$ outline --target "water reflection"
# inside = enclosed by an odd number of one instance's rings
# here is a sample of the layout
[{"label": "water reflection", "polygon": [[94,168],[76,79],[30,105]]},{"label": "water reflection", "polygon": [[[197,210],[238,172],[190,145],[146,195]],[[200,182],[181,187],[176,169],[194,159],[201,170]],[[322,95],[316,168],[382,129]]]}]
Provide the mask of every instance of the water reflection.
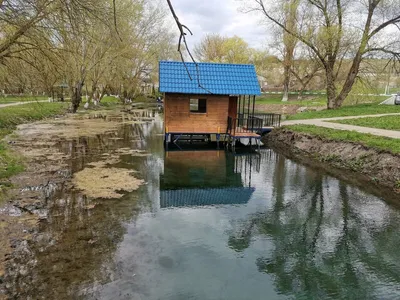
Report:
[{"label": "water reflection", "polygon": [[400,239],[400,213],[381,199],[327,175],[295,163],[268,149],[263,149],[260,154],[244,153],[240,155],[214,150],[164,152],[162,140],[162,123],[158,121],[147,124],[130,124],[122,126],[119,130],[92,138],[80,138],[73,141],[66,141],[59,146],[72,157],[69,167],[72,173],[80,170],[97,155],[127,147],[147,150],[153,155],[140,157],[122,155],[118,167],[131,168],[138,171],[137,175],[148,184],[118,200],[89,199],[67,187],[48,198],[49,220],[41,226],[40,239],[32,250],[35,263],[29,278],[19,279],[14,287],[20,294],[34,298],[61,299],[203,299],[396,299],[400,297],[400,255],[397,249]]},{"label": "water reflection", "polygon": [[[400,296],[398,291],[400,278],[397,273],[400,255],[395,249],[400,235],[397,230],[400,220],[400,214],[380,199],[331,177],[290,161],[270,150],[263,150],[260,155],[234,156],[230,153],[211,151],[186,151],[166,154],[159,177],[151,179],[148,184],[160,193],[155,195],[142,195],[161,205],[150,214],[141,214],[136,221],[127,224],[127,232],[115,258],[121,267],[118,279],[100,287],[95,287],[90,293],[93,298],[110,299],[119,292],[120,298],[145,299],[384,299],[392,299]],[[223,202],[217,191],[225,191],[228,198]],[[245,190],[248,194],[231,193],[232,189]]]},{"label": "water reflection", "polygon": [[279,293],[302,299],[394,299],[400,297],[399,286],[400,278],[398,274],[400,254],[395,249],[400,235],[397,229],[399,221],[398,211],[390,208],[384,203],[375,198],[332,178],[295,165],[278,154],[275,160],[271,205],[265,211],[251,214],[236,227],[230,235],[228,245],[236,251],[243,252],[259,240],[267,240],[273,246],[272,250],[258,256],[255,261],[259,272],[271,275]]},{"label": "water reflection", "polygon": [[[233,154],[222,150],[205,150],[201,151],[181,151],[167,152],[164,161],[164,170],[160,177],[160,208],[172,207],[214,205],[223,204],[244,204],[248,202],[254,190],[250,183],[251,177],[251,170],[246,174],[242,174],[238,167],[239,164]],[[255,153],[252,156],[257,158],[259,154]],[[245,176],[245,180],[242,180],[242,176]],[[246,157],[251,157],[249,153]]]}]

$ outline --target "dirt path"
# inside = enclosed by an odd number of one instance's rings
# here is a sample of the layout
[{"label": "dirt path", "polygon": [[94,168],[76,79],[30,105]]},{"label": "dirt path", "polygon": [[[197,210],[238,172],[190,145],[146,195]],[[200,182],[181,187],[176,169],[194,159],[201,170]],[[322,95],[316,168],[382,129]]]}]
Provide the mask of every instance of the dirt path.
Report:
[{"label": "dirt path", "polygon": [[400,131],[380,129],[376,128],[364,127],[345,124],[335,123],[329,122],[331,121],[351,119],[365,118],[374,117],[391,116],[396,115],[400,116],[400,113],[392,113],[388,114],[367,115],[359,116],[338,117],[330,118],[313,119],[301,120],[297,120],[285,121],[280,124],[284,126],[291,125],[313,125],[321,127],[329,128],[333,129],[342,130],[356,131],[357,132],[364,133],[392,138],[396,138],[400,139]]},{"label": "dirt path", "polygon": [[16,102],[1,104],[0,105],[0,109],[3,108],[7,107],[14,106],[22,105],[32,103],[48,102],[48,100],[39,100],[37,101],[30,101]]}]

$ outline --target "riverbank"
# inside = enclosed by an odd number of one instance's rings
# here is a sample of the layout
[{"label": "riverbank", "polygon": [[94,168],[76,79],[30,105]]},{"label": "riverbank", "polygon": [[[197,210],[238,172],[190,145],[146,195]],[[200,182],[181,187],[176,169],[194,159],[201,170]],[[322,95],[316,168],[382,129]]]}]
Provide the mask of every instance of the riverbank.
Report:
[{"label": "riverbank", "polygon": [[316,165],[340,177],[363,186],[369,183],[368,187],[383,193],[392,192],[396,194],[400,194],[400,155],[389,150],[393,143],[400,142],[390,139],[380,138],[390,144],[387,148],[382,144],[380,148],[370,145],[366,145],[356,139],[353,140],[335,139],[334,133],[330,134],[329,129],[324,128],[325,135],[318,135],[309,130],[303,130],[289,127],[277,129],[272,132],[264,138],[264,142],[274,149],[279,151],[288,157],[303,162],[301,163]]},{"label": "riverbank", "polygon": [[2,139],[16,129],[17,125],[44,119],[55,116],[65,114],[68,104],[64,103],[44,103],[38,102],[36,103],[32,103],[15,106],[5,107],[0,109],[0,191],[9,185],[7,178],[20,172],[24,169],[23,158],[11,151],[7,141]]},{"label": "riverbank", "polygon": [[[59,117],[67,113],[68,108],[70,104],[67,102],[47,102],[39,101],[37,102],[15,105],[20,103],[9,103],[10,106],[0,107],[0,193],[3,189],[7,189],[10,185],[8,178],[17,174],[24,170],[24,158],[12,151],[9,144],[13,144],[13,140],[5,140],[4,138],[15,130],[16,130],[18,125],[55,117]],[[101,105],[97,107],[92,107],[96,110],[101,109],[112,109],[119,104],[118,100],[114,97],[108,96],[103,98]]]},{"label": "riverbank", "polygon": [[[24,171],[9,178],[11,187],[5,194],[7,200],[0,204],[0,273],[0,299],[7,293],[20,296],[24,289],[22,282],[35,281],[35,274],[26,270],[34,266],[36,262],[32,256],[33,248],[40,251],[52,246],[56,241],[63,240],[56,235],[49,236],[40,232],[40,228],[59,216],[53,209],[58,206],[63,216],[66,202],[71,203],[71,210],[79,209],[81,214],[92,214],[95,207],[99,205],[99,199],[106,199],[107,203],[118,200],[127,192],[131,192],[139,188],[144,182],[132,168],[127,168],[133,159],[144,158],[149,155],[131,145],[141,142],[141,127],[155,118],[155,113],[145,110],[138,110],[128,114],[115,107],[108,109],[82,112],[77,114],[70,114],[37,122],[19,125],[14,133],[8,136],[9,149],[15,155],[22,157],[24,161]],[[99,242],[97,237],[72,241],[74,246],[83,244],[90,247],[97,242],[103,247],[103,243]],[[61,257],[50,262],[51,266],[64,263]],[[100,225],[104,216],[101,216],[95,223]],[[48,200],[54,198],[59,199],[55,202]],[[80,203],[75,208],[75,200]]]}]

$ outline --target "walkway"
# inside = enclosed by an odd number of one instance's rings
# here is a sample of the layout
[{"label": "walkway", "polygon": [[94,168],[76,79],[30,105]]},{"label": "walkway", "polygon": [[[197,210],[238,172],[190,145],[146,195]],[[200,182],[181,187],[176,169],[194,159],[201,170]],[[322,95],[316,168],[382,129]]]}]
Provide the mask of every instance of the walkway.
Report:
[{"label": "walkway", "polygon": [[301,120],[293,120],[285,121],[281,123],[282,126],[295,125],[311,125],[328,128],[340,130],[356,131],[357,132],[370,134],[374,135],[400,139],[400,131],[380,129],[376,128],[364,127],[345,124],[336,123],[332,123],[329,121],[352,119],[367,118],[374,117],[391,116],[396,115],[400,116],[400,113],[390,113],[388,114],[367,115],[359,116],[338,117],[330,118],[313,119]]},{"label": "walkway", "polygon": [[6,107],[22,105],[32,103],[44,102],[48,102],[48,100],[39,100],[35,101],[30,101],[14,102],[2,104],[0,104],[0,108],[2,108]]}]

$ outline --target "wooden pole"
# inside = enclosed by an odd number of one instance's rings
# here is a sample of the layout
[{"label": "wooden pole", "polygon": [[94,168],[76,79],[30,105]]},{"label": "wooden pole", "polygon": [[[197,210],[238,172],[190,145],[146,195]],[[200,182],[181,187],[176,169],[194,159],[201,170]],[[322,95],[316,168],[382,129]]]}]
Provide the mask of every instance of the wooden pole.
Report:
[{"label": "wooden pole", "polygon": [[255,96],[253,96],[253,115],[254,117],[255,109]]},{"label": "wooden pole", "polygon": [[239,94],[238,101],[238,107],[239,109],[238,108],[236,119],[239,115],[240,117],[240,109],[241,97]]},{"label": "wooden pole", "polygon": [[248,119],[250,115],[250,94],[248,97]]}]

